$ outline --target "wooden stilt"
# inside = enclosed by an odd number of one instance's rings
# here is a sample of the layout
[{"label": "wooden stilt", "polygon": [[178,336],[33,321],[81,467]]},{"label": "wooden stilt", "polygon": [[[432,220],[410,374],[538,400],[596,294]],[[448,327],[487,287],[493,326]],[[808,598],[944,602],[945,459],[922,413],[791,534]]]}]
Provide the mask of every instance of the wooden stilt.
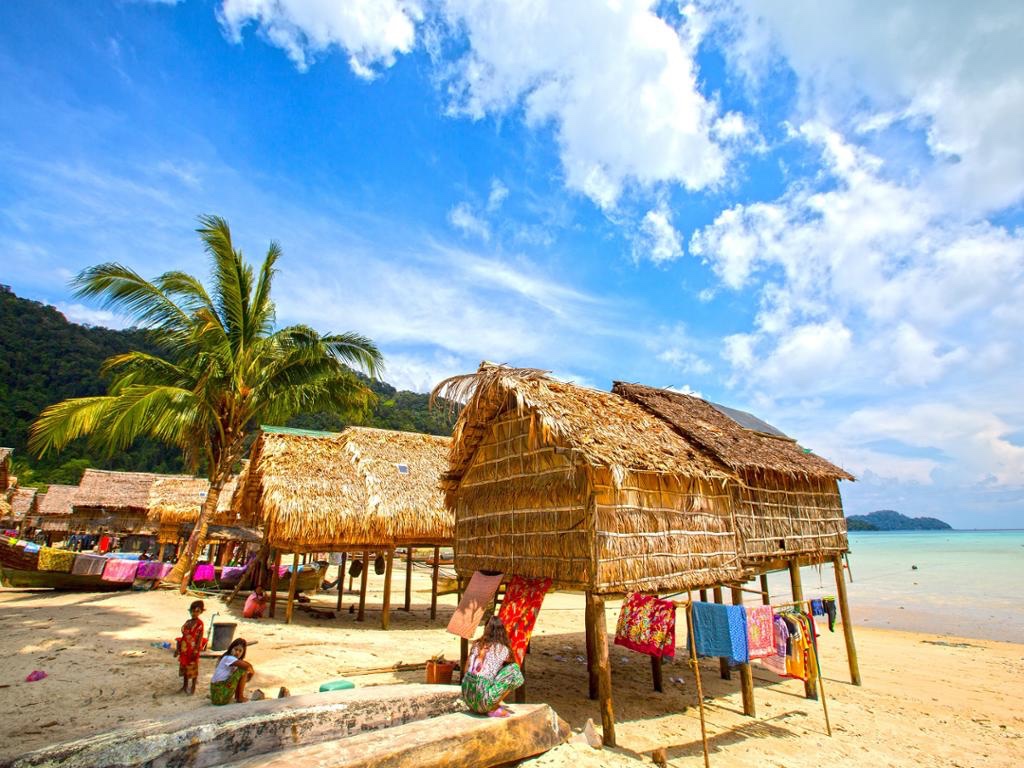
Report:
[{"label": "wooden stilt", "polygon": [[286,609],[286,623],[292,623],[293,613],[297,587],[299,569],[300,561],[299,554],[295,553],[293,556],[289,585],[288,597]]},{"label": "wooden stilt", "polygon": [[432,621],[436,619],[437,609],[437,599],[439,572],[439,557],[440,547],[435,546],[433,555],[432,578],[432,590],[431,597],[430,618]]},{"label": "wooden stilt", "polygon": [[278,550],[274,550],[274,566],[271,577],[271,591],[269,611],[269,617],[274,619],[275,615],[281,559],[281,552]]},{"label": "wooden stilt", "polygon": [[370,560],[370,554],[369,550],[364,550],[363,554],[361,580],[357,617],[357,621],[362,622],[365,618],[365,608],[368,580],[368,576]]},{"label": "wooden stilt", "polygon": [[663,692],[663,685],[662,662],[661,657],[655,656],[651,656],[652,679],[653,685],[653,690],[660,693]]},{"label": "wooden stilt", "polygon": [[336,611],[340,612],[342,607],[344,587],[344,582],[347,557],[347,552],[343,552],[338,574],[337,593],[338,591],[337,600]]},{"label": "wooden stilt", "polygon": [[585,603],[586,654],[587,658],[588,684],[588,695],[590,700],[597,700],[598,696],[598,686],[597,669],[595,661],[596,657],[596,653],[594,641],[594,622],[592,618],[592,607],[591,602],[588,598]]},{"label": "wooden stilt", "polygon": [[818,688],[820,691],[820,695],[827,732],[830,737],[832,736],[830,721],[827,706],[827,701],[824,688],[823,676],[820,664],[820,659],[817,653],[817,646],[816,641],[812,640],[810,647],[811,661],[814,665],[817,673],[816,678]]},{"label": "wooden stilt", "polygon": [[[756,717],[752,671],[749,661],[739,666],[740,673],[741,691],[744,714],[750,717]],[[733,587],[731,590],[732,601],[734,605],[743,605],[743,593],[739,588]]]},{"label": "wooden stilt", "polygon": [[157,560],[161,562],[163,561],[165,551],[166,547],[166,542],[160,544],[159,551],[158,550]]},{"label": "wooden stilt", "polygon": [[766,573],[762,573],[760,576],[760,582],[762,602],[763,605],[770,605],[770,597],[768,583],[768,578]]},{"label": "wooden stilt", "polygon": [[[690,661],[693,669],[696,682],[702,741],[705,768],[709,768],[709,751],[707,739],[704,706],[703,702],[704,698],[701,674],[697,656],[696,643],[692,642],[690,646]],[[688,601],[686,608],[686,616],[688,637],[694,637],[693,624],[692,602]]]},{"label": "wooden stilt", "polygon": [[[797,603],[803,603],[804,599],[803,595],[800,569],[798,560],[794,558],[788,561],[793,601]],[[817,692],[811,681],[804,681],[805,693],[805,698],[817,699]]]},{"label": "wooden stilt", "polygon": [[611,673],[607,637],[607,625],[603,597],[589,592],[586,597],[591,604],[591,618],[596,655],[595,660],[598,682],[598,694],[601,712],[603,743],[612,748],[616,745],[614,714],[612,696]]},{"label": "wooden stilt", "polygon": [[707,591],[706,589],[702,589],[700,590],[699,591],[699,598],[701,602],[707,602]]},{"label": "wooden stilt", "polygon": [[409,546],[406,552],[405,594],[404,609],[407,612],[411,612],[412,573],[413,553],[413,548]]},{"label": "wooden stilt", "polygon": [[389,629],[390,613],[391,591],[395,549],[392,547],[387,550],[386,557],[386,566],[382,607],[381,620],[381,627],[384,631]]},{"label": "wooden stilt", "polygon": [[527,680],[526,665],[527,660],[526,655],[520,665],[521,671],[523,673],[524,681],[514,692],[514,702],[521,704],[526,703],[527,694],[526,692]]},{"label": "wooden stilt", "polygon": [[[728,659],[724,657],[719,657],[720,676],[722,680],[731,680],[731,673]],[[713,587],[713,599],[715,603],[723,604],[723,592],[721,587]]]},{"label": "wooden stilt", "polygon": [[843,629],[849,667],[851,683],[858,686],[862,685],[856,648],[854,640],[852,619],[850,613],[847,590],[843,570],[843,560],[837,555],[833,559],[836,583],[837,597]]}]

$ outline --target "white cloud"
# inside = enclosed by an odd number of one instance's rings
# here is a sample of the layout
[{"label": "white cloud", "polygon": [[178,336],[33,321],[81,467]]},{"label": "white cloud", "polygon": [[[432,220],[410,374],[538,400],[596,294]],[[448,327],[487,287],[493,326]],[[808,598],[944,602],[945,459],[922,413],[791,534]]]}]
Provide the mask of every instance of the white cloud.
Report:
[{"label": "white cloud", "polygon": [[509,188],[499,179],[496,178],[491,180],[491,185],[487,203],[487,211],[494,212],[500,208],[509,195]]},{"label": "white cloud", "polygon": [[654,264],[659,264],[679,258],[683,255],[682,238],[671,222],[671,213],[666,205],[662,205],[655,209],[649,210],[643,218],[640,224],[640,234],[634,243],[634,257],[647,256]]},{"label": "white cloud", "polygon": [[860,131],[883,130],[899,123],[920,129],[937,163],[926,172],[936,192],[973,211],[997,210],[1019,202],[1024,194],[1024,146],[1019,139],[1024,117],[1024,5],[1014,0],[936,5],[928,0],[833,0],[826,3],[807,1],[747,4],[709,4],[708,11],[725,27],[724,48],[731,62],[758,86],[774,85],[773,66],[780,57],[798,76],[801,119],[822,119]]},{"label": "white cloud", "polygon": [[80,303],[62,303],[57,305],[57,309],[71,322],[91,326],[98,326],[116,329],[128,328],[129,323],[126,319],[111,311],[89,307]]},{"label": "white cloud", "polygon": [[420,4],[414,0],[261,0],[222,0],[219,17],[226,34],[236,43],[241,42],[244,28],[253,22],[270,43],[283,49],[300,70],[305,70],[316,56],[333,48],[339,48],[347,54],[352,72],[365,79],[373,79],[380,67],[387,68],[394,64],[397,55],[411,52],[416,39],[416,24],[424,17]]},{"label": "white cloud", "polygon": [[472,370],[479,361],[442,352],[423,354],[393,353],[387,354],[386,365],[382,378],[397,389],[424,393],[432,391],[435,385],[445,378]]},{"label": "white cloud", "polygon": [[469,204],[464,201],[456,205],[448,212],[448,219],[450,224],[465,235],[478,237],[486,242],[490,239],[490,226],[486,221],[476,215]]},{"label": "white cloud", "polygon": [[[657,15],[652,0],[595,3],[588,0],[557,0],[525,4],[505,1],[447,0],[444,8],[450,26],[464,35],[468,50],[450,70],[447,80],[453,113],[478,118],[523,109],[528,126],[552,125],[555,131],[567,186],[583,193],[607,210],[613,208],[628,184],[646,188],[662,183],[678,183],[694,191],[719,183],[725,172],[728,154],[713,137],[717,107],[700,93],[693,56],[703,27],[698,11],[688,6],[677,28]],[[718,126],[733,135],[740,127],[732,117]]]}]

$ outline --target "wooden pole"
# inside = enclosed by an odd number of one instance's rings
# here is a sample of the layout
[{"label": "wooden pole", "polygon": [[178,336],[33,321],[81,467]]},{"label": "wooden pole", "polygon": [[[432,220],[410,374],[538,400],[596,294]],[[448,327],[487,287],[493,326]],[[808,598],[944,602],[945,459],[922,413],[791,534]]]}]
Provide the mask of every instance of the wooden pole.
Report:
[{"label": "wooden pole", "polygon": [[[751,717],[756,717],[756,712],[754,698],[753,679],[751,666],[749,661],[740,665],[741,693],[742,697],[744,714]],[[743,595],[741,590],[737,588],[732,588],[731,593],[733,605],[743,605]]]},{"label": "wooden pole", "polygon": [[820,691],[825,722],[828,735],[831,737],[832,735],[823,680],[819,655],[818,657],[816,640],[812,638],[809,644],[811,656],[811,660],[815,667],[817,684]]},{"label": "wooden pole", "polygon": [[663,692],[662,658],[658,656],[650,656],[651,662],[653,689],[656,692]]},{"label": "wooden pole", "polygon": [[405,595],[404,608],[405,612],[411,612],[412,573],[413,563],[413,547],[409,546],[406,553]]},{"label": "wooden pole", "polygon": [[596,654],[595,663],[598,681],[598,694],[601,712],[603,743],[611,748],[616,745],[615,728],[612,694],[611,675],[607,637],[607,625],[603,597],[589,592],[586,597],[591,604],[591,619]]},{"label": "wooden pole", "polygon": [[390,613],[391,591],[395,551],[394,547],[390,547],[386,553],[386,564],[381,621],[381,627],[384,631],[389,629]]},{"label": "wooden pole", "polygon": [[[731,680],[731,673],[728,659],[724,657],[719,657],[720,676],[722,680]],[[723,592],[722,587],[718,586],[713,588],[713,599],[715,603],[723,604]]]},{"label": "wooden pole", "polygon": [[281,552],[278,550],[274,550],[274,565],[271,577],[271,594],[269,612],[269,617],[274,619],[275,615],[281,559]]},{"label": "wooden pole", "polygon": [[[696,642],[692,641],[690,645],[690,659],[696,681],[703,751],[705,768],[709,768],[709,751],[707,739],[704,707],[703,700],[704,700],[701,674],[696,649]],[[688,637],[694,638],[692,606],[692,602],[687,602],[686,609],[686,617],[688,633]]]},{"label": "wooden pole", "polygon": [[766,573],[762,573],[760,576],[760,580],[762,603],[764,605],[770,605],[770,597],[768,585],[768,578]]},{"label": "wooden pole", "polygon": [[432,588],[430,614],[430,618],[432,621],[436,619],[437,609],[438,586],[439,572],[439,557],[440,547],[435,545],[433,554],[432,581]]},{"label": "wooden pole", "polygon": [[527,683],[526,670],[526,664],[527,658],[525,654],[522,663],[519,665],[524,678],[523,684],[516,688],[514,694],[514,702],[520,704],[526,703],[526,695],[527,697],[526,688]]},{"label": "wooden pole", "polygon": [[703,589],[699,590],[699,597],[701,602],[706,602],[707,600],[707,591],[706,589]]},{"label": "wooden pole", "polygon": [[347,560],[347,552],[342,552],[342,556],[341,563],[339,568],[337,590],[338,594],[337,599],[336,611],[340,611],[342,607],[344,587],[345,572]]},{"label": "wooden pole", "polygon": [[365,608],[368,580],[368,575],[370,559],[370,554],[369,550],[364,550],[363,554],[361,579],[357,617],[357,621],[363,622],[365,618]]},{"label": "wooden pole", "polygon": [[842,558],[838,555],[833,558],[836,583],[837,594],[848,660],[851,683],[857,686],[862,685],[856,648],[854,640],[852,619],[850,613],[847,590],[843,570]]},{"label": "wooden pole", "polygon": [[596,654],[594,635],[594,622],[592,618],[592,607],[590,599],[586,599],[585,604],[585,619],[587,666],[588,674],[588,697],[592,700],[597,700],[599,687],[595,660]]},{"label": "wooden pole", "polygon": [[295,553],[293,556],[289,585],[288,599],[286,609],[286,623],[292,623],[294,604],[296,593],[299,569],[299,554]]},{"label": "wooden pole", "polygon": [[160,544],[159,550],[157,556],[158,561],[162,562],[167,544],[165,542]]},{"label": "wooden pole", "polygon": [[[802,584],[799,564],[797,559],[793,558],[788,561],[792,593],[794,602],[802,604],[804,600],[802,588]],[[817,699],[817,691],[809,680],[804,682],[805,692],[805,698]]]}]

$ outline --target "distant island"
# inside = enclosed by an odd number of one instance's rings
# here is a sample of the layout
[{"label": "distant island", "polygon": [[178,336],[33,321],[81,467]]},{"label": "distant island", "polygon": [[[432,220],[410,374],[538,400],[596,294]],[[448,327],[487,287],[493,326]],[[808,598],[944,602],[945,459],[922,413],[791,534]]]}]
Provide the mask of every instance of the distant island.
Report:
[{"label": "distant island", "polygon": [[847,517],[847,523],[848,531],[892,531],[915,530],[951,530],[952,526],[938,519],[929,517],[921,517],[911,518],[893,510],[880,510],[864,515],[852,515]]}]

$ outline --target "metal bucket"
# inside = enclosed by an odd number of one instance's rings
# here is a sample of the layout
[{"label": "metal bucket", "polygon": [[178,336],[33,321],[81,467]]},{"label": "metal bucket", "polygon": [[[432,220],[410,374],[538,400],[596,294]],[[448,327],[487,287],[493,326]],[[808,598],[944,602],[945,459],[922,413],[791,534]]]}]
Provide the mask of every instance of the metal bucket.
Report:
[{"label": "metal bucket", "polygon": [[212,626],[213,628],[211,645],[211,649],[215,651],[222,651],[227,650],[233,640],[235,631],[237,626],[236,622],[214,622]]}]

